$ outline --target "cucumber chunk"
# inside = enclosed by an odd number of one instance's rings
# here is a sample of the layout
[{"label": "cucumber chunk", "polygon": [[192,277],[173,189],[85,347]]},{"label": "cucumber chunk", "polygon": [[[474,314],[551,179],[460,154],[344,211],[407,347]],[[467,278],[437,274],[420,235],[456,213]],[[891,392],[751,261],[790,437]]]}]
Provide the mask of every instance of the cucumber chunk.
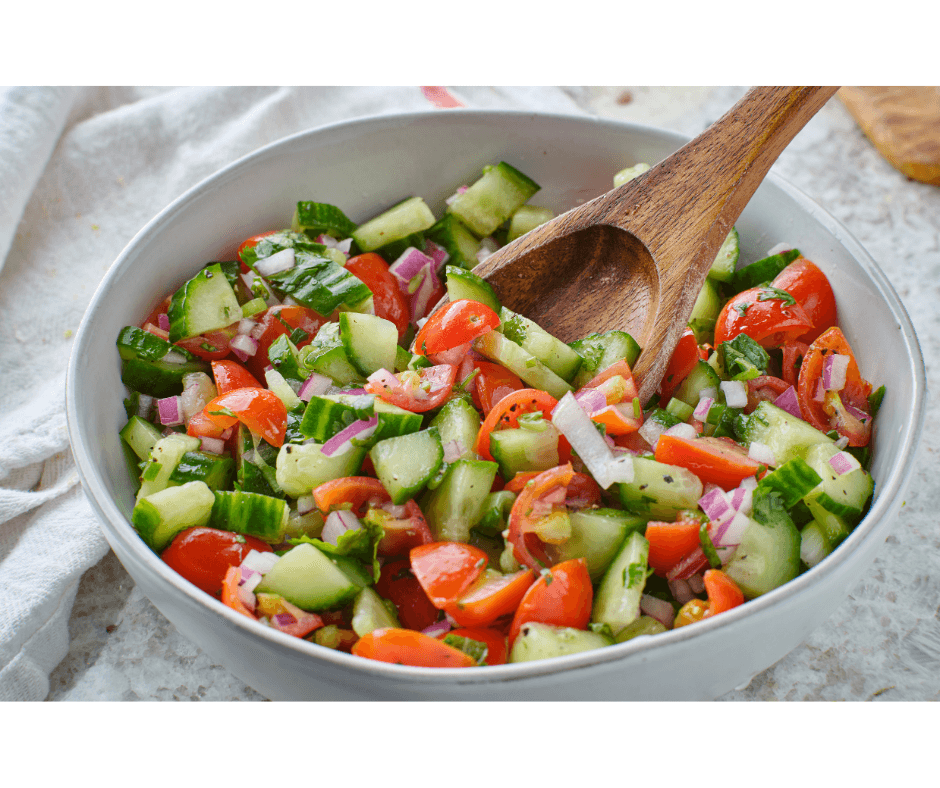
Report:
[{"label": "cucumber chunk", "polygon": [[359,373],[367,377],[380,369],[392,370],[395,366],[398,337],[398,331],[394,323],[384,318],[373,315],[344,312],[339,315],[340,338],[349,360]]},{"label": "cucumber chunk", "polygon": [[740,588],[746,597],[751,599],[773,590],[799,575],[801,542],[800,533],[789,518],[782,519],[771,525],[763,524],[751,518],[741,537],[741,541],[724,571]]},{"label": "cucumber chunk", "polygon": [[844,460],[851,465],[851,470],[841,474],[837,473],[829,462],[839,451],[834,444],[819,443],[812,446],[807,450],[806,459],[807,465],[818,474],[821,480],[818,485],[803,498],[812,513],[817,506],[854,524],[859,520],[874,489],[873,479],[848,452],[843,452]]},{"label": "cucumber chunk", "polygon": [[497,463],[480,460],[459,460],[449,466],[440,485],[431,492],[422,508],[432,533],[438,541],[469,542],[470,531],[483,517],[487,501],[498,467]]},{"label": "cucumber chunk", "polygon": [[682,467],[665,464],[647,458],[635,457],[633,462],[634,468],[634,479],[631,483],[619,483],[619,492],[622,504],[626,511],[651,519],[666,521],[673,521],[681,510],[696,509],[698,500],[703,495],[703,485],[700,479],[690,471]]},{"label": "cucumber chunk", "polygon": [[638,619],[640,615],[640,601],[649,572],[648,561],[649,543],[643,534],[634,531],[626,540],[602,579],[595,596],[592,617],[593,622],[608,624],[615,636],[626,627]]},{"label": "cucumber chunk", "polygon": [[748,445],[756,441],[769,447],[780,465],[794,458],[800,458],[805,460],[809,447],[818,444],[834,444],[833,440],[806,422],[790,414],[767,401],[761,401],[747,419],[742,436],[742,442]]},{"label": "cucumber chunk", "polygon": [[458,459],[479,459],[474,450],[481,423],[481,419],[477,410],[465,398],[454,398],[445,403],[435,417],[431,420],[430,425],[438,430],[443,447],[453,442],[460,450],[460,455]]},{"label": "cucumber chunk", "polygon": [[272,544],[279,544],[284,540],[286,532],[290,511],[286,501],[280,498],[250,492],[236,491],[216,491],[215,500],[208,523],[210,527],[256,537]]},{"label": "cucumber chunk", "polygon": [[697,343],[701,344],[713,342],[715,327],[722,305],[717,286],[713,280],[706,278],[693,307],[688,324],[695,334]]},{"label": "cucumber chunk", "polygon": [[209,365],[182,348],[137,327],[129,326],[122,329],[118,336],[117,346],[122,362],[121,378],[123,383],[131,390],[159,398],[179,395],[183,390],[183,376],[196,372],[209,372]]},{"label": "cucumber chunk", "polygon": [[322,233],[337,239],[349,238],[357,227],[339,208],[334,205],[310,201],[299,201],[296,206],[292,221],[292,230],[296,232],[304,232],[314,237]]},{"label": "cucumber chunk", "polygon": [[576,351],[547,332],[530,319],[502,307],[499,313],[500,321],[498,331],[538,359],[566,382],[570,382],[581,366],[582,360]]},{"label": "cucumber chunk", "polygon": [[162,433],[151,423],[135,415],[130,418],[125,426],[120,432],[120,436],[141,460],[148,460],[151,452],[156,443],[162,438]]},{"label": "cucumber chunk", "polygon": [[490,331],[474,341],[473,348],[483,356],[502,365],[514,373],[529,386],[546,391],[558,400],[567,392],[573,390],[572,386],[550,369],[545,364],[530,353],[497,331]]},{"label": "cucumber chunk", "polygon": [[552,658],[596,649],[614,644],[611,639],[599,633],[567,627],[561,627],[534,622],[528,622],[523,624],[510,652],[509,663],[515,663]]},{"label": "cucumber chunk", "polygon": [[620,360],[625,360],[632,369],[642,349],[627,332],[613,330],[600,334],[593,334],[568,344],[582,359],[582,364],[572,383],[576,389],[584,386],[595,376]]},{"label": "cucumber chunk", "polygon": [[512,214],[507,235],[507,242],[513,241],[533,229],[551,220],[554,216],[554,212],[550,208],[528,205],[522,205]]},{"label": "cucumber chunk", "polygon": [[265,575],[256,589],[260,592],[279,594],[293,604],[303,609],[313,611],[341,607],[352,599],[359,590],[359,586],[354,582],[327,556],[310,543],[300,543],[286,552]]},{"label": "cucumber chunk", "polygon": [[724,240],[708,273],[709,278],[723,282],[730,282],[735,274],[736,267],[739,257],[739,234],[733,227]]},{"label": "cucumber chunk", "polygon": [[196,276],[185,283],[172,297],[168,312],[170,324],[169,337],[171,343],[226,327],[242,318],[242,310],[231,284],[227,279],[220,265],[216,263],[201,270]]},{"label": "cucumber chunk", "polygon": [[202,481],[214,491],[229,487],[234,475],[234,462],[231,457],[217,455],[200,451],[187,451],[182,456],[179,462],[170,475],[169,480],[170,484],[183,484],[193,481]]},{"label": "cucumber chunk", "polygon": [[200,443],[200,439],[183,434],[174,433],[158,440],[151,452],[150,459],[142,472],[142,484],[137,496],[137,502],[143,498],[165,489],[173,484],[170,480],[171,476],[185,453],[198,450]]},{"label": "cucumber chunk", "polygon": [[189,528],[203,526],[208,523],[215,498],[213,493],[204,482],[194,481],[180,486],[170,487],[151,494],[137,501],[132,513],[132,522],[141,537],[149,547],[158,553],[162,552],[180,532]]},{"label": "cucumber chunk", "polygon": [[550,421],[542,419],[537,422],[538,429],[533,429],[526,426],[492,432],[490,438],[490,452],[499,465],[501,475],[507,480],[511,480],[518,472],[533,471],[544,471],[559,465],[558,447],[560,432]]},{"label": "cucumber chunk", "polygon": [[360,468],[365,455],[365,449],[354,447],[343,453],[337,453],[329,457],[322,453],[322,445],[315,443],[285,444],[278,453],[276,463],[276,482],[290,496],[294,498],[309,494],[313,488],[333,479],[356,475]]},{"label": "cucumber chunk", "polygon": [[674,391],[673,397],[694,408],[698,405],[702,391],[706,389],[714,389],[716,399],[719,390],[721,379],[711,366],[705,360],[699,360],[691,372],[679,385]]},{"label": "cucumber chunk", "polygon": [[351,627],[359,637],[363,637],[377,629],[401,627],[392,603],[384,601],[372,588],[366,587],[361,589],[354,600]]},{"label": "cucumber chunk", "polygon": [[628,514],[620,510],[600,508],[569,512],[571,535],[564,543],[551,548],[554,564],[577,558],[584,558],[593,581],[598,581],[606,571],[624,543],[629,533],[644,531],[647,522],[646,518]]},{"label": "cucumber chunk", "polygon": [[646,163],[637,163],[637,164],[627,167],[617,172],[613,178],[613,186],[616,188],[634,179],[650,169],[650,165]]},{"label": "cucumber chunk", "polygon": [[539,190],[539,185],[515,168],[503,161],[483,168],[483,175],[463,192],[457,195],[447,210],[457,217],[468,229],[479,237],[488,236],[511,217],[514,212]]},{"label": "cucumber chunk", "polygon": [[352,234],[353,239],[363,252],[373,251],[392,242],[401,240],[415,233],[420,233],[431,228],[435,223],[435,217],[423,199],[416,196],[404,200],[381,214],[358,226]]},{"label": "cucumber chunk", "polygon": [[781,253],[769,256],[748,265],[735,272],[729,281],[736,293],[747,290],[774,279],[792,262],[801,255],[795,248]]},{"label": "cucumber chunk", "polygon": [[497,296],[491,285],[473,272],[454,265],[446,265],[445,269],[448,297],[450,301],[455,301],[465,299],[476,301],[483,304],[499,314],[501,309],[501,305]]},{"label": "cucumber chunk", "polygon": [[379,479],[391,497],[393,504],[399,505],[414,498],[427,484],[442,465],[444,453],[440,436],[436,428],[432,427],[426,430],[380,441],[369,451],[369,456],[372,461]]},{"label": "cucumber chunk", "polygon": [[479,240],[452,214],[447,213],[426,233],[427,238],[444,248],[449,253],[449,261],[452,266],[468,270],[474,268],[478,263],[477,255],[481,245]]}]

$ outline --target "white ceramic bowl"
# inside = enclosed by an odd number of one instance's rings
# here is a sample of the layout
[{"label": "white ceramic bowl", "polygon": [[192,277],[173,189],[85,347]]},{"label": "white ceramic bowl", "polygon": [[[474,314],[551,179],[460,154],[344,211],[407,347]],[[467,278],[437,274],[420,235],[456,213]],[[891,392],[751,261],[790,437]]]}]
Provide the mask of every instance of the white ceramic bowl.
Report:
[{"label": "white ceramic bowl", "polygon": [[123,325],[138,324],[158,300],[178,286],[209,259],[233,259],[236,246],[247,236],[288,225],[296,200],[311,199],[339,204],[354,221],[364,221],[405,196],[422,195],[436,212],[455,186],[475,179],[483,165],[505,158],[543,186],[535,202],[561,211],[610,189],[614,172],[637,161],[657,162],[686,141],[679,134],[613,121],[535,113],[460,110],[368,118],[312,130],[269,145],[213,175],[168,206],[131,241],[100,284],[79,330],[68,369],[67,410],[71,441],[82,482],[115,553],[145,594],[187,637],[254,689],[273,699],[579,700],[710,699],[725,693],[782,658],[831,615],[863,573],[887,535],[912,463],[926,394],[923,362],[912,325],[894,290],[873,260],[838,222],[791,185],[772,175],[760,188],[739,221],[743,261],[753,261],[782,240],[796,245],[828,274],[836,293],[843,329],[857,353],[864,377],[889,388],[877,421],[873,473],[876,485],[872,509],[848,539],[818,566],[780,588],[723,615],[689,627],[611,647],[547,661],[470,670],[431,670],[381,663],[322,648],[249,621],[184,581],[143,544],[129,522],[134,495],[117,434],[125,419],[116,336]]}]

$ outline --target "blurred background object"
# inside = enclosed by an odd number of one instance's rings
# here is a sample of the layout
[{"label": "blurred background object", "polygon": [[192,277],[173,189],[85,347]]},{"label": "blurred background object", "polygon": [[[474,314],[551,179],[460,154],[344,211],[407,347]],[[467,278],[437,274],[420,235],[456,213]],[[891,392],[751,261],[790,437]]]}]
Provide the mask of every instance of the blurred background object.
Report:
[{"label": "blurred background object", "polygon": [[940,185],[940,87],[932,86],[901,87],[895,86],[843,87],[838,95],[870,141],[892,166],[910,178],[933,185]]}]

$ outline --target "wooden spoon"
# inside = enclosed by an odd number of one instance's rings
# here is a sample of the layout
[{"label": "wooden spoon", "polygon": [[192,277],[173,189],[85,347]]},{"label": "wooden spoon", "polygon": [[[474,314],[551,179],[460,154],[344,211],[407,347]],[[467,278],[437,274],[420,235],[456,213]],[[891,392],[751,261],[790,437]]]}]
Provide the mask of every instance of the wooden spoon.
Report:
[{"label": "wooden spoon", "polygon": [[643,349],[634,370],[643,404],[657,388],[718,249],[759,184],[786,145],[836,91],[837,87],[757,87],[749,91],[728,113],[695,139],[636,179],[547,222],[496,252],[473,270],[492,284],[504,305],[528,317],[566,343],[591,333],[617,329],[628,331]]}]

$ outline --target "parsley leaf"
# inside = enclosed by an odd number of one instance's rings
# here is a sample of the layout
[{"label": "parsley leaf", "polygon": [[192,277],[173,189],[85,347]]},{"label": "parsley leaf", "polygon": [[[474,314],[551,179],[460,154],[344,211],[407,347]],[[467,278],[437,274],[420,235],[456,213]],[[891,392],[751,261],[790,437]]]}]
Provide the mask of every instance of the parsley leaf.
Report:
[{"label": "parsley leaf", "polygon": [[791,294],[783,290],[769,286],[761,287],[757,299],[759,301],[779,300],[783,301],[785,306],[796,305],[796,300]]}]

